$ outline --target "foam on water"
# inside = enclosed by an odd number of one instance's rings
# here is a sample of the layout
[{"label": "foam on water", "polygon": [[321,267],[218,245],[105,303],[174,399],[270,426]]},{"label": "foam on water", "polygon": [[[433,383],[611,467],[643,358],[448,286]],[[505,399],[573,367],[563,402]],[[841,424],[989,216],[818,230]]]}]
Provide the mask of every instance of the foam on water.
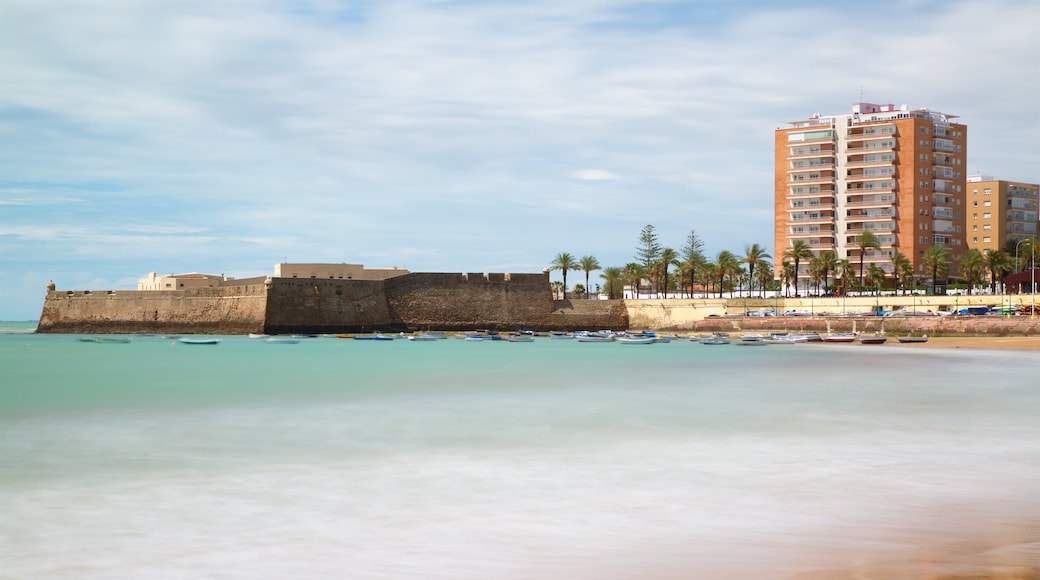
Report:
[{"label": "foam on water", "polygon": [[1037,556],[1040,473],[1037,362],[1033,353],[985,353],[828,345],[747,349],[678,343],[650,346],[594,345],[545,340],[537,343],[376,343],[319,339],[279,347],[231,337],[217,347],[180,347],[159,339],[139,338],[127,345],[78,344],[68,337],[0,337],[0,539],[0,576],[7,578],[317,578],[589,578],[792,578],[828,570],[893,571],[892,577],[928,578],[948,570],[1004,569]]}]

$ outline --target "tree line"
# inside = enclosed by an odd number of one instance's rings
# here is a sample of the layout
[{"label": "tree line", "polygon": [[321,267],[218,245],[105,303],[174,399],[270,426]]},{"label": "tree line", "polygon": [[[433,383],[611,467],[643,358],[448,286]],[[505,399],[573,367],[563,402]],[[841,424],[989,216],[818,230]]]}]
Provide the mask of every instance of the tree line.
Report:
[{"label": "tree line", "polygon": [[[857,236],[858,262],[839,258],[832,249],[816,254],[804,240],[795,240],[782,256],[782,271],[774,272],[772,257],[759,243],[745,245],[742,255],[724,249],[714,256],[704,255],[704,241],[692,229],[679,251],[662,245],[653,225],[646,225],[640,233],[633,261],[621,266],[602,267],[594,256],[588,255],[577,258],[567,252],[561,252],[551,261],[550,270],[562,272],[562,282],[552,282],[554,295],[568,299],[567,272],[584,272],[585,284],[574,284],[572,292],[590,298],[590,274],[600,270],[603,290],[611,300],[621,298],[625,287],[631,287],[636,298],[642,297],[645,286],[649,297],[666,297],[670,295],[693,298],[696,292],[704,297],[739,290],[749,293],[786,290],[787,295],[805,293],[841,295],[854,291],[877,293],[886,288],[893,288],[905,293],[917,287],[920,276],[916,276],[910,259],[899,251],[890,256],[891,274],[875,262],[865,266],[864,257],[870,249],[880,249],[879,240],[872,232],[865,230]],[[970,293],[989,276],[991,292],[996,293],[996,282],[1022,265],[1022,257],[1035,268],[1034,239],[1011,240],[1005,248],[983,252],[971,248],[962,256],[954,256],[945,245],[935,244],[925,252],[922,262],[932,281],[933,292],[940,280],[948,280],[952,267],[959,266],[960,274]],[[1012,256],[1021,256],[1017,262]]]}]

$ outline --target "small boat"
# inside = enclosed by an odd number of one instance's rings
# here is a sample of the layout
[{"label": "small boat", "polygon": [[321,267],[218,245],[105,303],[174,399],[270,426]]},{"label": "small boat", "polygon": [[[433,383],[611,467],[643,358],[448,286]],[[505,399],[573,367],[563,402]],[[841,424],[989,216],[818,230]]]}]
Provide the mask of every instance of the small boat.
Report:
[{"label": "small boat", "polygon": [[192,345],[215,345],[220,343],[220,339],[216,338],[180,338],[176,341],[181,344]]},{"label": "small boat", "polygon": [[422,334],[406,337],[411,341],[434,341],[441,340],[441,337],[428,333],[422,333]]},{"label": "small boat", "polygon": [[251,339],[264,339],[269,337],[271,335],[260,333],[248,333],[248,337]]},{"label": "small boat", "polygon": [[745,334],[737,343],[737,345],[742,346],[766,346],[770,344],[763,336],[759,335],[751,336]]},{"label": "small boat", "polygon": [[829,334],[821,337],[821,341],[829,343],[850,343],[855,341],[857,335],[853,333],[836,333],[834,334]]},{"label": "small boat", "polygon": [[656,338],[652,336],[620,336],[615,338],[615,341],[624,344],[653,344],[656,342]]},{"label": "small boat", "polygon": [[79,342],[115,344],[123,344],[130,343],[132,339],[129,337],[101,336],[96,336],[94,337],[84,337],[78,338]]},{"label": "small boat", "polygon": [[802,335],[782,333],[773,333],[762,340],[770,344],[778,344],[782,345],[803,343],[808,342],[808,338]]},{"label": "small boat", "polygon": [[614,336],[595,334],[587,334],[579,336],[575,337],[576,342],[591,343],[603,343],[614,342]]},{"label": "small boat", "polygon": [[706,338],[702,338],[700,341],[701,344],[708,345],[723,345],[730,344],[730,340],[729,336],[723,333],[715,333],[711,336]]},{"label": "small boat", "polygon": [[550,331],[549,335],[551,339],[572,339],[575,337],[572,333],[556,331]]},{"label": "small boat", "polygon": [[506,341],[511,342],[518,342],[527,343],[534,342],[534,337],[530,335],[510,335],[506,337]]},{"label": "small boat", "polygon": [[927,342],[928,338],[926,334],[921,336],[901,336],[897,337],[898,343],[922,343]]},{"label": "small boat", "polygon": [[882,344],[887,343],[888,337],[884,335],[870,335],[866,336],[860,336],[859,339],[860,344]]},{"label": "small boat", "polygon": [[270,344],[298,344],[300,339],[289,337],[270,337],[265,339],[264,338],[264,342]]}]

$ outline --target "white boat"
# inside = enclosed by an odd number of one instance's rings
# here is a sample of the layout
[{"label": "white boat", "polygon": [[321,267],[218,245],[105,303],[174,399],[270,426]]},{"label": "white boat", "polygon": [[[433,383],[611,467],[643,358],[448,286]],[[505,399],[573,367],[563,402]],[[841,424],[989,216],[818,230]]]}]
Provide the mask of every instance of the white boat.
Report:
[{"label": "white boat", "polygon": [[440,340],[443,338],[432,334],[425,333],[417,335],[406,337],[411,341],[435,341]]},{"label": "white boat", "polygon": [[96,336],[94,337],[85,337],[79,338],[79,342],[84,342],[108,344],[125,344],[130,343],[132,339],[129,337],[107,336]]},{"label": "white boat", "polygon": [[834,334],[829,334],[821,337],[822,342],[835,343],[850,343],[856,341],[856,334],[852,333],[836,333]]},{"label": "white boat", "polygon": [[265,339],[264,338],[264,342],[271,344],[299,344],[299,339],[288,337],[270,337]]},{"label": "white boat", "polygon": [[869,335],[865,336],[860,336],[859,339],[860,344],[882,344],[887,343],[888,337],[884,335]]},{"label": "white boat", "polygon": [[262,333],[249,333],[248,336],[251,339],[264,339],[269,337],[270,335]]},{"label": "white boat", "polygon": [[657,338],[650,336],[620,336],[613,339],[617,342],[624,344],[654,344]]},{"label": "white boat", "polygon": [[509,335],[506,337],[506,341],[511,342],[521,342],[525,343],[534,342],[534,337],[529,335],[522,335],[516,334],[514,335]]},{"label": "white boat", "polygon": [[593,334],[588,334],[575,337],[575,341],[586,343],[601,343],[614,342],[614,337],[605,335]]},{"label": "white boat", "polygon": [[926,334],[921,336],[899,336],[897,339],[899,343],[922,343],[927,342],[928,338]]},{"label": "white boat", "polygon": [[736,343],[740,346],[767,346],[770,344],[765,339],[765,337],[759,336],[742,336],[740,340]]},{"label": "white boat", "polygon": [[181,338],[176,341],[181,344],[192,345],[214,345],[220,343],[220,339],[216,338]]},{"label": "white boat", "polygon": [[721,333],[716,333],[711,336],[700,340],[700,343],[706,345],[725,345],[730,344],[731,341],[728,335]]},{"label": "white boat", "polygon": [[555,331],[550,331],[549,335],[551,339],[573,339],[574,335],[571,333]]},{"label": "white boat", "polygon": [[766,342],[770,344],[777,344],[781,345],[790,344],[795,344],[808,342],[808,338],[802,335],[780,333],[770,335],[763,339]]}]

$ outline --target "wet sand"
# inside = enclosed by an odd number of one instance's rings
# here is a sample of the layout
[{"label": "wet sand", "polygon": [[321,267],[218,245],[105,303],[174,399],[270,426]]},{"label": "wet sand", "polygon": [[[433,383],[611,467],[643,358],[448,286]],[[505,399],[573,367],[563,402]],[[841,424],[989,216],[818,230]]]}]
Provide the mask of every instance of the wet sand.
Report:
[{"label": "wet sand", "polygon": [[1040,336],[1009,336],[1005,337],[930,337],[926,343],[899,343],[890,339],[888,345],[906,348],[958,348],[1004,350],[1040,350]]}]

